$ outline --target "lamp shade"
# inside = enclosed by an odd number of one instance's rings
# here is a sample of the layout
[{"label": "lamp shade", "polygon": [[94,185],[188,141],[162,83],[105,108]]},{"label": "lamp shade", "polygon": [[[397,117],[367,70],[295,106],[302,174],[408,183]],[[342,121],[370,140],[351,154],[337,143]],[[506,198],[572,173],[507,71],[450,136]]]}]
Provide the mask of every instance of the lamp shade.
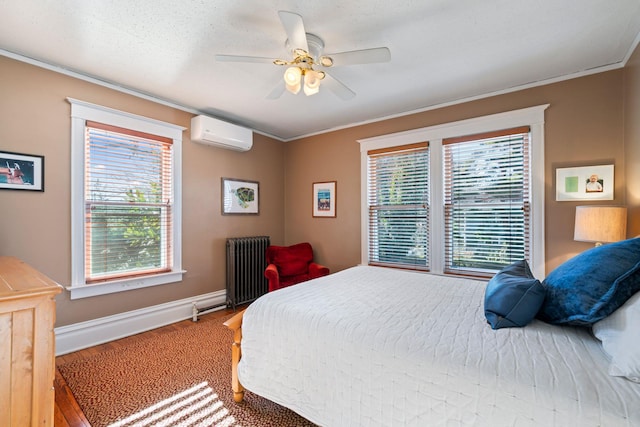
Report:
[{"label": "lamp shade", "polygon": [[304,93],[308,96],[315,94],[319,92],[320,81],[320,77],[319,73],[313,70],[309,70],[305,72],[304,83]]},{"label": "lamp shade", "polygon": [[288,91],[296,95],[300,90],[301,86],[302,74],[302,70],[297,67],[290,67],[285,71],[284,76],[285,86]]},{"label": "lamp shade", "polygon": [[620,206],[576,206],[576,212],[575,219],[574,240],[599,243],[620,241],[626,239],[627,208]]},{"label": "lamp shade", "polygon": [[290,67],[286,69],[284,76],[285,83],[288,85],[295,85],[300,84],[302,77],[302,71],[300,68],[293,66],[295,67]]}]

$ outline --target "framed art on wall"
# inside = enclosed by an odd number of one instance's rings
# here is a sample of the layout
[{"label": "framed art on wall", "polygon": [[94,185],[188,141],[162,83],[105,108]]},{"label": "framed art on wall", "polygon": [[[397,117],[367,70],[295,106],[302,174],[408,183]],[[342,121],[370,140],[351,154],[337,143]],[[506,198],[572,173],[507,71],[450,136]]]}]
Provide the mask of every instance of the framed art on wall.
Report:
[{"label": "framed art on wall", "polygon": [[614,165],[596,165],[592,166],[565,168],[556,168],[556,201],[573,201],[596,200],[614,200]]},{"label": "framed art on wall", "polygon": [[0,189],[23,190],[44,191],[44,157],[42,156],[0,151]]},{"label": "framed art on wall", "polygon": [[222,178],[222,214],[259,214],[259,182],[244,180],[229,178]]},{"label": "framed art on wall", "polygon": [[337,181],[330,181],[328,182],[321,182],[313,183],[313,217],[336,217],[336,201]]}]

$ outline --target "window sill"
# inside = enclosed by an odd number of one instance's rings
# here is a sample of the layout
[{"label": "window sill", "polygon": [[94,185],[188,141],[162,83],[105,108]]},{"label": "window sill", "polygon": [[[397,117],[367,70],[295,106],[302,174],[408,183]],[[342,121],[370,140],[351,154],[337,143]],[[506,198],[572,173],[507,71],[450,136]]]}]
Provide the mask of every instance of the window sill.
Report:
[{"label": "window sill", "polygon": [[158,274],[153,276],[133,278],[109,281],[109,282],[89,284],[78,284],[66,287],[70,294],[71,300],[84,298],[108,294],[126,291],[159,285],[178,282],[182,280],[183,275],[187,271],[180,270],[167,273]]}]

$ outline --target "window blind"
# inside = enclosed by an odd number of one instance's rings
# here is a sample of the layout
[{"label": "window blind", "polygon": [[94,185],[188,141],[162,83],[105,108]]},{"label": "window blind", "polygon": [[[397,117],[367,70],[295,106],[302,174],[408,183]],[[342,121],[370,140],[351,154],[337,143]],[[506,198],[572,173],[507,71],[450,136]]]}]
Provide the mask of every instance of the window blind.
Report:
[{"label": "window blind", "polygon": [[428,270],[429,262],[429,202],[429,152],[427,143],[400,146],[389,150],[373,150],[368,152],[368,186],[369,232],[369,263],[373,265],[392,266],[413,269]]},{"label": "window blind", "polygon": [[445,272],[488,276],[516,260],[529,258],[530,244],[529,234],[530,220],[530,194],[529,127],[523,127],[482,134],[443,140],[444,172],[445,250]]},{"label": "window blind", "polygon": [[173,205],[172,182],[172,139],[88,121],[85,127],[85,272],[88,283],[118,278],[156,273],[171,270],[172,214]]}]

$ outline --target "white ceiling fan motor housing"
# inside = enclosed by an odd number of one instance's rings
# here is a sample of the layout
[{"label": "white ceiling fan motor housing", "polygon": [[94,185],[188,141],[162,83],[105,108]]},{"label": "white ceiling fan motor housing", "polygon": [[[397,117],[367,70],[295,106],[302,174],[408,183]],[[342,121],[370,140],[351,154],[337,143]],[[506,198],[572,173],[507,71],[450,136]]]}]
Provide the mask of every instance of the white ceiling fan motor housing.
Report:
[{"label": "white ceiling fan motor housing", "polygon": [[[324,47],[324,43],[322,39],[315,35],[310,33],[306,33],[307,42],[308,48],[308,53],[313,59],[315,64],[320,64],[319,60],[323,52]],[[300,47],[292,47],[288,39],[285,42],[285,47],[288,52],[295,56],[295,49]]]}]

